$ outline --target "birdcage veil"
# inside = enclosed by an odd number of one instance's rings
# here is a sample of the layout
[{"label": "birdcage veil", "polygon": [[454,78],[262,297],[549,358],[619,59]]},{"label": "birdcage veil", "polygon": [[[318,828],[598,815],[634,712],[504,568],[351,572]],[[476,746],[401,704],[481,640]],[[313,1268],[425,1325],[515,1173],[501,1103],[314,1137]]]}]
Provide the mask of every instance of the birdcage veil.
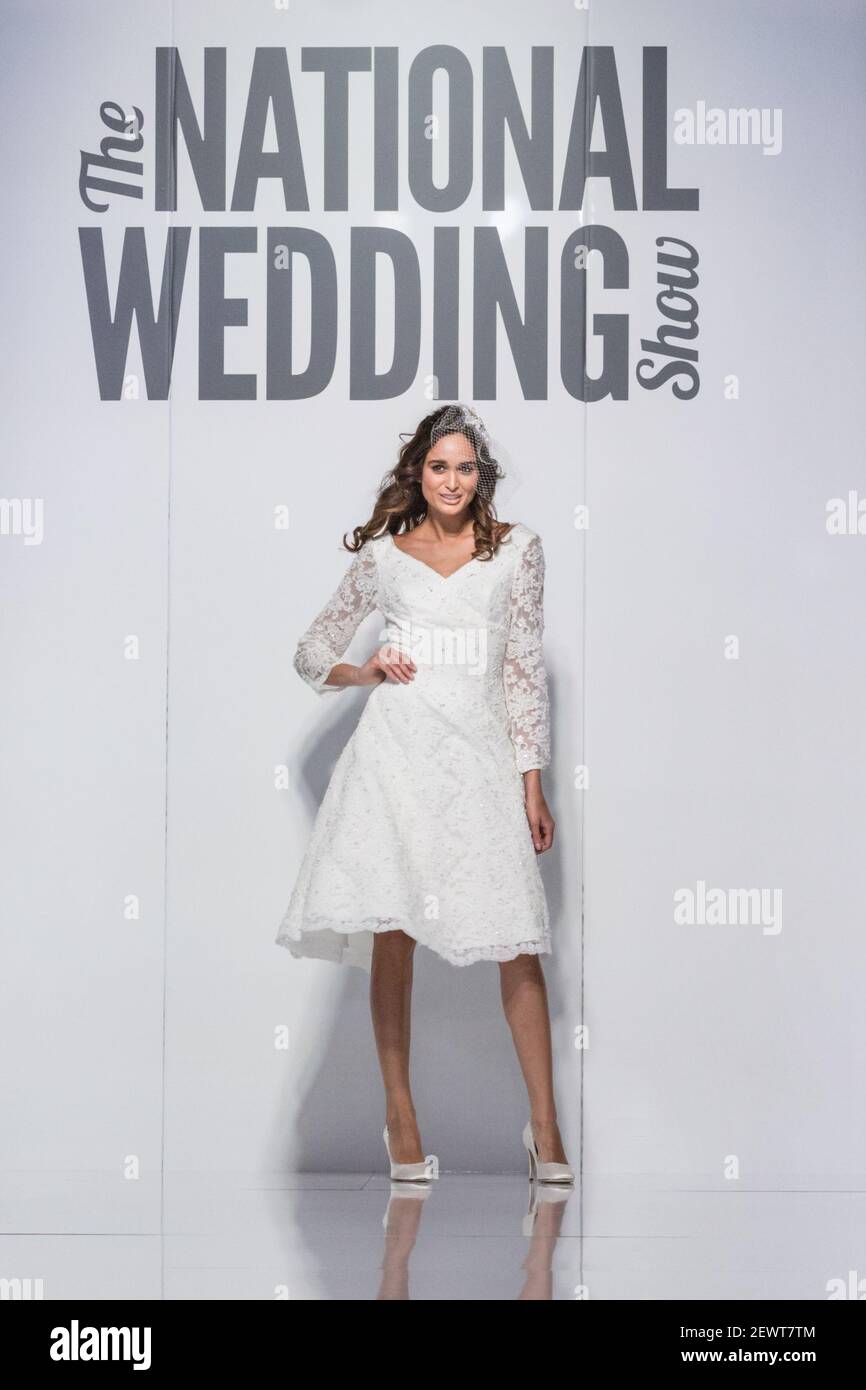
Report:
[{"label": "birdcage veil", "polygon": [[474,408],[461,402],[446,406],[431,430],[431,447],[446,436],[458,433],[467,438],[473,446],[478,473],[477,491],[483,498],[492,499],[497,482],[507,476],[500,465],[501,449]]}]

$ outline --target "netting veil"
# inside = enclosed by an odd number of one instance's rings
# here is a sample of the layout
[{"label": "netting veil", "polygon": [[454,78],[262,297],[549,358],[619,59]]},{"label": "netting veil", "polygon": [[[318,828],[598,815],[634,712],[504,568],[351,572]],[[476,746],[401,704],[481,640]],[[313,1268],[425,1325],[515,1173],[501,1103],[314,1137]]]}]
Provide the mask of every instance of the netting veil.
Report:
[{"label": "netting veil", "polygon": [[488,500],[492,499],[497,482],[504,478],[505,474],[499,463],[501,451],[494,441],[488,429],[473,407],[462,403],[456,403],[446,407],[432,428],[430,444],[432,448],[444,437],[455,434],[462,434],[473,446],[478,473],[477,490],[480,495]]}]

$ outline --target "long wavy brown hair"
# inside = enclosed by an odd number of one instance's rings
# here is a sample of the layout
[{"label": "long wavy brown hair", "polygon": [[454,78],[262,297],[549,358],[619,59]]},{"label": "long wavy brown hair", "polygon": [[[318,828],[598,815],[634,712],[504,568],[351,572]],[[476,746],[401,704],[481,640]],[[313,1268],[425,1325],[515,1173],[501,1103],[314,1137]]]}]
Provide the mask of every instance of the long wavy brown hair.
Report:
[{"label": "long wavy brown hair", "polygon": [[[343,544],[347,550],[358,552],[366,542],[388,533],[393,535],[414,530],[427,515],[427,504],[422,492],[421,479],[425,458],[431,447],[436,427],[440,424],[439,438],[451,419],[460,420],[460,407],[443,406],[423,418],[411,437],[399,436],[403,441],[397,464],[382,479],[371,517],[366,523],[353,529],[351,541],[343,535]],[[492,559],[513,524],[497,521],[493,499],[496,483],[503,475],[496,459],[491,455],[484,438],[467,421],[447,431],[463,433],[474,446],[479,477],[478,487],[469,505],[474,527],[475,545],[472,558],[487,560]]]}]

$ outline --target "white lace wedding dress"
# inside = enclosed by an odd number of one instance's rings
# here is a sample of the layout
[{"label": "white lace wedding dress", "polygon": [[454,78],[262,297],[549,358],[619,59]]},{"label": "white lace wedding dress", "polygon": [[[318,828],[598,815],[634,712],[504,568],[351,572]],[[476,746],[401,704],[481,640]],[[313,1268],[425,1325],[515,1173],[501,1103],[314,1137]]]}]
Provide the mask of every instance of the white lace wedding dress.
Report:
[{"label": "white lace wedding dress", "polygon": [[453,965],[509,960],[522,953],[551,953],[548,907],[524,808],[522,772],[549,764],[549,702],[542,648],[544,559],[540,537],[517,523],[491,560],[473,559],[447,577],[400,549],[389,534],[366,543],[352,560],[337,591],[299,641],[294,668],[320,694],[340,692],[323,684],[364,618],[378,609],[386,619],[381,638],[410,651],[418,670],[411,684],[384,682],[370,689],[360,720],[334,767],[276,941],[295,955],[370,967],[374,932],[401,929]]}]

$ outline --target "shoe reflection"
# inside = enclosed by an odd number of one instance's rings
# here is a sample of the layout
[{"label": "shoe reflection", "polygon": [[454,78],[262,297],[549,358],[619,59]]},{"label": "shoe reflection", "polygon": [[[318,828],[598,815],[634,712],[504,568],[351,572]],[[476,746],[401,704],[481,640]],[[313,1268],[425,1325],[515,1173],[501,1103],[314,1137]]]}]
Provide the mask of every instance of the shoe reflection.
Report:
[{"label": "shoe reflection", "polygon": [[391,1183],[389,1202],[382,1222],[385,1232],[385,1244],[382,1267],[382,1276],[376,1301],[409,1300],[409,1259],[419,1230],[423,1205],[433,1191],[429,1182],[396,1181]]},{"label": "shoe reflection", "polygon": [[[560,1232],[567,1203],[574,1190],[572,1186],[550,1186],[533,1183],[530,1189],[529,1207],[522,1221],[522,1234],[529,1242],[529,1249],[520,1267],[525,1277],[516,1301],[548,1301],[553,1299],[553,1280],[554,1252]],[[409,1283],[410,1260],[419,1232],[424,1204],[430,1199],[433,1189],[429,1183],[392,1182],[387,1209],[382,1220],[385,1236],[381,1279],[376,1301],[410,1301]]]},{"label": "shoe reflection", "polygon": [[560,1231],[567,1203],[574,1190],[572,1185],[558,1186],[532,1183],[531,1187],[529,1208],[523,1219],[523,1234],[530,1242],[530,1247],[522,1266],[526,1277],[517,1301],[550,1301],[553,1297],[553,1254]]}]

